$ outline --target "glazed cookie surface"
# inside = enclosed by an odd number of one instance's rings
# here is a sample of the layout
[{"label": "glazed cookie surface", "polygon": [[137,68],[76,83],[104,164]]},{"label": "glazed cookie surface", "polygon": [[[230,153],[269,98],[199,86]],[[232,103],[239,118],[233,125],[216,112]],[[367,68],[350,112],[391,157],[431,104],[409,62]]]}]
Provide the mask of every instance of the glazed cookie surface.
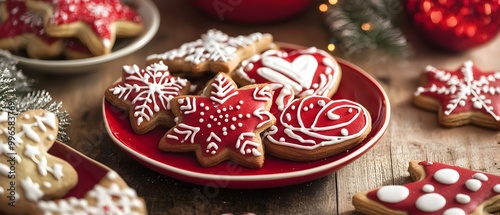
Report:
[{"label": "glazed cookie surface", "polygon": [[312,95],[317,95],[331,97],[336,91],[341,79],[341,68],[334,58],[329,54],[314,47],[309,47],[311,48],[296,50],[288,52],[281,50],[269,50],[261,54],[257,54],[242,62],[240,67],[232,75],[236,82],[242,86],[250,84],[267,83],[280,83],[291,86],[297,98]]},{"label": "glazed cookie surface", "polygon": [[287,104],[284,110],[278,114],[274,113],[277,119],[277,123],[264,133],[263,139],[267,152],[277,157],[295,161],[310,161],[317,160],[335,155],[345,151],[355,146],[359,143],[368,135],[371,130],[371,118],[369,113],[364,107],[357,103],[347,100],[332,100],[329,98],[321,96],[309,96],[300,99],[296,99]]},{"label": "glazed cookie surface", "polygon": [[353,199],[353,203],[357,211],[370,215],[391,215],[399,214],[426,215],[486,215],[494,212],[500,210],[500,176],[494,175],[487,173],[463,168],[435,162],[421,161],[411,161],[408,171],[415,182],[403,185],[391,185],[385,186],[369,191],[361,192],[354,195]]},{"label": "glazed cookie surface", "polygon": [[108,87],[104,94],[107,101],[119,108],[125,110],[129,110],[129,117],[132,128],[136,133],[141,134],[145,133],[153,129],[160,124],[169,127],[174,125],[174,117],[171,110],[171,100],[177,96],[188,94],[190,87],[190,83],[187,79],[171,76],[168,67],[161,62],[147,66],[144,70],[140,68],[136,65],[132,66],[123,66],[122,80]]},{"label": "glazed cookie surface", "polygon": [[451,71],[436,68],[428,65],[423,76],[422,86],[418,87],[414,95],[413,100],[414,104],[422,108],[438,112],[438,120],[441,125],[448,127],[455,127],[471,123],[490,128],[500,129],[500,72],[496,71],[482,71],[473,65],[472,61],[466,61],[461,68]]},{"label": "glazed cookie surface", "polygon": [[253,33],[247,36],[242,36],[232,37],[218,30],[210,29],[198,39],[194,41],[185,43],[178,48],[159,54],[152,54],[145,59],[150,63],[162,61],[171,68],[174,72],[198,73],[208,71],[214,73],[224,72],[225,73],[230,73],[239,65],[241,61],[253,55],[269,49],[273,46],[273,37],[269,34],[257,33]]},{"label": "glazed cookie surface", "polygon": [[251,168],[261,168],[264,162],[264,150],[259,134],[274,123],[275,119],[269,111],[272,101],[272,92],[269,85],[252,85],[238,89],[235,83],[225,73],[220,73],[209,82],[201,96],[182,96],[172,99],[172,110],[177,119],[177,124],[164,135],[159,144],[159,149],[168,152],[183,152],[194,151],[198,162],[205,167],[214,166],[225,160],[230,160],[240,165]]}]

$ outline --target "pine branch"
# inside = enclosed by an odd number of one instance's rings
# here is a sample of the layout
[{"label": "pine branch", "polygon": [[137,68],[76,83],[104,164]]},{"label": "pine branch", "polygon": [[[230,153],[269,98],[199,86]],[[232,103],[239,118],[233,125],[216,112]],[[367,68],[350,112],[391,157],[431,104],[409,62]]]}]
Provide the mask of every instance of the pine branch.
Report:
[{"label": "pine branch", "polygon": [[340,0],[337,4],[329,6],[329,9],[325,12],[326,16],[326,21],[332,34],[334,42],[347,56],[361,51],[367,49],[379,50],[394,55],[405,55],[409,53],[406,40],[400,29],[394,26],[393,21],[402,9],[399,0]]}]

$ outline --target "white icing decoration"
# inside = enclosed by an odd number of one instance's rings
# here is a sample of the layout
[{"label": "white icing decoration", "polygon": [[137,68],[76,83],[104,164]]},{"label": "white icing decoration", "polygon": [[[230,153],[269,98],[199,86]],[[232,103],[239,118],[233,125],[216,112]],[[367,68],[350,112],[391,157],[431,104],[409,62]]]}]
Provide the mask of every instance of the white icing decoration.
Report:
[{"label": "white icing decoration", "polygon": [[435,189],[433,185],[429,184],[425,184],[422,188],[422,191],[427,193],[434,192]]},{"label": "white icing decoration", "polygon": [[[131,93],[138,93],[134,98],[130,98],[132,104],[135,105],[134,110],[134,117],[137,117],[137,125],[141,125],[144,120],[150,121],[154,114],[162,110],[170,110],[170,100],[176,96],[180,96],[180,91],[188,84],[186,79],[171,77],[167,67],[162,61],[148,66],[144,69],[140,69],[137,65],[123,67],[124,72],[128,74],[123,83],[120,83],[114,87],[110,88],[109,91],[116,95],[119,99],[128,100]],[[140,83],[141,85],[127,83],[127,81],[135,81]]]},{"label": "white icing decoration", "polygon": [[21,186],[24,191],[25,197],[28,200],[34,202],[36,202],[43,197],[44,193],[40,188],[40,186],[38,183],[34,183],[30,177],[26,177],[26,179],[21,180]]},{"label": "white icing decoration", "polygon": [[488,179],[488,178],[485,174],[481,173],[475,173],[473,176],[473,178],[477,179],[484,182],[489,180]]},{"label": "white icing decoration", "polygon": [[4,194],[4,188],[0,186],[0,194]]},{"label": "white icing decoration", "polygon": [[448,210],[444,211],[443,215],[466,215],[466,213],[463,209],[459,208],[449,208],[451,209],[446,209]]},{"label": "white icing decoration", "polygon": [[456,183],[459,179],[460,177],[459,173],[455,170],[447,168],[443,168],[445,169],[438,170],[434,175],[434,179],[443,184],[447,184],[447,185]]},{"label": "white icing decoration", "polygon": [[463,194],[459,193],[461,194],[457,194],[455,199],[457,199],[455,200],[461,204],[467,204],[471,201],[471,197],[469,195]]},{"label": "white icing decoration", "polygon": [[[272,143],[300,149],[312,150],[322,146],[337,144],[358,137],[365,132],[368,127],[368,115],[359,104],[351,101],[342,99],[338,100],[330,100],[329,98],[318,96],[311,96],[301,99],[297,108],[299,111],[295,112],[295,120],[298,122],[299,126],[297,127],[290,124],[290,120],[287,120],[288,109],[292,110],[296,109],[294,105],[288,105],[281,114],[277,123],[283,127],[283,132],[293,140],[288,141],[276,140],[273,136],[273,134],[268,131],[263,135]],[[317,125],[319,118],[334,112],[335,112],[336,110],[350,108],[356,113],[349,120],[341,123],[336,123],[332,121],[330,125],[322,127]],[[324,106],[318,105],[322,108],[316,113],[313,114],[315,118],[311,126],[307,127],[306,128],[302,120],[303,106],[307,105],[310,99],[317,99],[318,97],[322,100],[326,99],[329,101]],[[361,129],[357,132],[352,134],[336,136],[332,135],[324,135],[318,132],[328,130],[341,129],[347,127],[360,117],[360,116],[365,118],[365,123]],[[313,140],[303,138],[306,137],[313,137],[322,140],[320,143]],[[293,141],[298,141],[304,145],[294,143]],[[336,103],[347,103],[342,105],[336,105]],[[303,116],[311,117],[310,113]]]},{"label": "white icing decoration", "polygon": [[[37,168],[39,172],[42,176],[46,176],[49,171],[55,178],[59,180],[62,178],[63,174],[62,169],[62,165],[55,163],[53,167],[51,167],[47,166],[47,158],[44,156],[42,156],[38,148],[29,144],[25,144],[24,156],[31,159],[36,165],[37,163]],[[38,156],[39,158],[36,157]]]},{"label": "white icing decoration", "polygon": [[395,185],[391,185],[387,186],[384,186],[380,188],[377,192],[377,197],[378,197],[380,201],[388,203],[397,203],[405,200],[409,195],[409,190],[405,186]]},{"label": "white icing decoration", "polygon": [[415,204],[417,208],[425,212],[433,212],[437,211],[441,209],[445,206],[446,202],[446,200],[442,195],[435,193],[428,193],[430,194],[425,194],[421,196],[417,199]]},{"label": "white icing decoration", "polygon": [[9,121],[8,120],[8,113],[6,112],[0,112],[0,123],[5,122]]},{"label": "white icing decoration", "polygon": [[474,77],[473,66],[472,61],[466,61],[461,69],[461,73],[465,76],[461,79],[451,73],[429,66],[426,67],[426,72],[434,74],[434,77],[444,86],[438,87],[434,84],[427,88],[419,87],[413,95],[418,96],[423,93],[428,92],[434,93],[440,95],[446,95],[453,94],[447,104],[444,104],[445,109],[444,114],[449,115],[454,112],[455,109],[460,106],[465,106],[468,102],[476,109],[482,109],[487,113],[493,117],[496,121],[500,121],[500,116],[495,113],[491,98],[491,96],[498,96],[500,93],[497,89],[499,85],[495,83],[498,82],[500,78],[500,72],[496,72],[491,75],[481,75],[478,77]]},{"label": "white icing decoration", "polygon": [[232,60],[236,55],[237,50],[241,47],[251,46],[255,44],[256,41],[260,40],[264,36],[260,33],[254,33],[248,36],[244,36],[230,37],[226,34],[214,29],[209,29],[207,33],[202,35],[200,39],[190,42],[182,44],[179,48],[171,50],[161,54],[156,54],[150,55],[146,58],[148,61],[155,59],[172,60],[178,58],[184,58],[185,61],[197,64],[208,61],[217,61],[226,62]]},{"label": "white icing decoration", "polygon": [[466,188],[473,192],[477,191],[481,188],[482,184],[483,183],[479,180],[475,179],[468,179],[465,183]]},{"label": "white icing decoration", "polygon": [[493,191],[497,193],[500,193],[500,184],[496,184],[493,188]]}]

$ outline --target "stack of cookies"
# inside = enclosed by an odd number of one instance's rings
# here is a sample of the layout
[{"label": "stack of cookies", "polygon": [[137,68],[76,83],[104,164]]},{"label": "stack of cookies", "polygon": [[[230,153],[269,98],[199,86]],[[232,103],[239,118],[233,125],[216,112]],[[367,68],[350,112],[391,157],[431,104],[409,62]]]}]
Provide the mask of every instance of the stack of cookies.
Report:
[{"label": "stack of cookies", "polygon": [[130,123],[134,133],[145,134],[160,125],[169,128],[158,144],[158,149],[165,152],[193,152],[201,166],[210,167],[228,159],[248,168],[261,168],[264,164],[265,154],[297,162],[319,160],[347,151],[361,142],[371,130],[371,118],[369,112],[360,104],[347,100],[332,100],[331,96],[337,92],[342,75],[341,68],[335,59],[326,52],[313,47],[304,49],[282,50],[273,41],[272,34],[255,33],[233,37],[212,28],[195,41],[184,43],[178,48],[146,57],[148,67],[140,68],[136,65],[123,67],[122,79],[105,90],[105,99],[116,107],[129,111]]},{"label": "stack of cookies", "polygon": [[138,36],[143,29],[143,19],[133,8],[123,4],[120,0],[77,0],[73,1],[59,0],[7,0],[0,3],[0,48],[16,52],[25,51],[28,57],[39,59],[51,59],[63,56],[69,59],[76,59],[104,55],[110,53],[117,38]]}]

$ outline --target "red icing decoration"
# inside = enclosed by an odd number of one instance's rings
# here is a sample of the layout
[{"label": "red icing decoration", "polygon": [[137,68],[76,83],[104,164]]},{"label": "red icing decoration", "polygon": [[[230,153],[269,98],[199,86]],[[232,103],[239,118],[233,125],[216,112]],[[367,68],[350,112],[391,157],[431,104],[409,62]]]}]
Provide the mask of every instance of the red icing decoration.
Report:
[{"label": "red icing decoration", "polygon": [[264,159],[264,154],[261,141],[257,134],[255,134],[256,130],[264,130],[274,118],[266,108],[272,96],[272,92],[269,85],[245,87],[238,89],[235,83],[225,75],[219,73],[214,80],[208,83],[202,96],[187,96],[177,99],[179,105],[172,106],[174,113],[178,111],[181,119],[174,128],[170,129],[161,141],[169,145],[196,144],[200,145],[196,154],[199,161],[205,158],[211,157],[226,149],[232,151],[229,155],[231,160],[234,156],[242,156],[258,157],[258,159]]},{"label": "red icing decoration", "polygon": [[266,83],[273,82],[291,85],[295,92],[296,97],[302,97],[310,95],[318,95],[327,96],[334,85],[338,82],[341,77],[341,72],[337,62],[327,53],[314,47],[306,49],[293,51],[289,53],[279,50],[271,50],[267,51],[262,54],[253,56],[249,59],[242,62],[242,66],[236,70],[237,75],[249,82],[254,83]]},{"label": "red icing decoration", "polygon": [[428,65],[426,69],[426,74],[428,81],[425,85],[417,89],[416,96],[427,96],[438,100],[441,104],[441,113],[445,115],[457,114],[472,111],[481,112],[488,115],[491,115],[494,120],[500,121],[500,72],[494,71],[482,71],[473,65],[471,61],[466,61],[462,67],[456,70],[452,71],[437,69]]},{"label": "red icing decoration", "polygon": [[368,113],[364,110],[360,104],[347,100],[331,100],[330,98],[319,96],[310,96],[303,98],[294,100],[288,104],[284,111],[277,115],[277,123],[271,130],[266,133],[265,137],[273,143],[296,148],[308,149],[312,149],[323,146],[336,144],[348,140],[359,137],[368,127]]},{"label": "red icing decoration", "polygon": [[7,0],[5,3],[8,14],[8,18],[0,25],[0,39],[20,36],[24,34],[34,34],[40,36],[45,34],[43,30],[43,17],[33,12],[28,11],[25,5],[25,1],[15,0]]},{"label": "red icing decoration", "polygon": [[43,0],[52,5],[54,9],[54,13],[48,24],[58,26],[81,21],[90,26],[98,36],[103,39],[112,39],[112,31],[111,27],[115,21],[125,21],[139,23],[143,22],[141,16],[133,9],[125,5],[119,0],[71,0],[73,1],[65,0]]},{"label": "red icing decoration", "polygon": [[[376,201],[388,208],[396,210],[406,211],[412,215],[442,215],[445,210],[452,208],[459,208],[464,210],[465,214],[469,214],[476,209],[478,205],[490,198],[500,193],[496,193],[493,189],[494,186],[500,184],[500,176],[490,174],[440,163],[423,161],[418,163],[425,168],[426,177],[422,180],[404,185],[410,192],[409,196],[404,200],[398,203],[385,203],[379,200],[377,196],[378,189],[368,192],[368,198]],[[420,196],[430,193],[437,193],[446,199],[446,205],[440,210],[433,212],[424,212],[418,209],[415,205],[415,203]],[[456,183],[450,184],[443,184],[437,181],[434,176],[437,171],[445,168],[454,170],[458,172],[460,177]],[[486,181],[481,181],[481,186],[479,190],[475,192],[471,191],[465,186],[465,182],[470,179],[473,179],[475,173],[481,173],[487,176],[488,180]],[[471,197],[471,202],[464,204],[459,203],[456,199],[457,194],[465,194]],[[423,192],[422,187],[428,184],[434,186],[434,192]]]}]

